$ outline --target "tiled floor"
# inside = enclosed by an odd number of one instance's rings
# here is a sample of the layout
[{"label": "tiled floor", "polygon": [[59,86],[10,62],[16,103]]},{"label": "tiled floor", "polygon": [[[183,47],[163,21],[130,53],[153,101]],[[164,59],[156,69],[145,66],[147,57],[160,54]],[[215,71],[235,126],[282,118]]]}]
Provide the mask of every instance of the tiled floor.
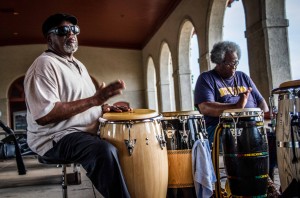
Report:
[{"label": "tiled floor", "polygon": [[[61,167],[57,167],[54,165],[45,165],[38,163],[38,162],[35,156],[24,156],[24,162],[27,171],[26,175],[18,175],[16,163],[15,159],[0,161],[0,198],[35,198],[37,197],[42,198],[57,198],[62,197],[61,182]],[[69,197],[76,198],[103,198],[94,188],[91,182],[85,175],[84,169],[81,168],[81,175],[82,183],[79,185],[74,185],[68,186],[68,191]],[[275,181],[276,187],[280,187],[279,181],[278,172],[276,168],[275,173]],[[73,171],[73,167],[68,167],[68,171],[69,173]],[[222,163],[222,158],[220,156],[220,167]],[[224,168],[222,172],[221,170],[221,175],[225,173]]]}]

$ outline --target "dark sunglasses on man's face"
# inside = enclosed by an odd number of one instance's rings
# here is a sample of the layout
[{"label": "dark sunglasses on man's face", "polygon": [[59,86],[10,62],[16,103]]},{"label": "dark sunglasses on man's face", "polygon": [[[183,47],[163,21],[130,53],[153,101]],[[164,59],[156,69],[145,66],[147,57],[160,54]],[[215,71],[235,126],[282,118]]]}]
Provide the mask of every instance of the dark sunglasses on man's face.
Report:
[{"label": "dark sunglasses on man's face", "polygon": [[53,33],[59,36],[64,36],[68,35],[72,30],[73,34],[78,35],[80,32],[80,30],[78,26],[76,25],[72,25],[70,26],[62,26],[53,28],[47,32],[49,33],[47,34]]}]

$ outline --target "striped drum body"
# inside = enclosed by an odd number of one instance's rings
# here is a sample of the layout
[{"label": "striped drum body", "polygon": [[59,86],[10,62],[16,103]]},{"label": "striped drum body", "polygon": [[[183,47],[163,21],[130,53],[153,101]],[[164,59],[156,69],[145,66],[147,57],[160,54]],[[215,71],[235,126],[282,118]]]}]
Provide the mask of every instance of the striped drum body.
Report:
[{"label": "striped drum body", "polygon": [[267,186],[269,163],[267,136],[263,124],[263,112],[258,108],[247,108],[245,109],[233,109],[224,111],[220,119],[220,123],[222,127],[222,140],[224,155],[224,163],[227,174],[230,189],[233,196],[237,196],[266,197],[267,191]]}]

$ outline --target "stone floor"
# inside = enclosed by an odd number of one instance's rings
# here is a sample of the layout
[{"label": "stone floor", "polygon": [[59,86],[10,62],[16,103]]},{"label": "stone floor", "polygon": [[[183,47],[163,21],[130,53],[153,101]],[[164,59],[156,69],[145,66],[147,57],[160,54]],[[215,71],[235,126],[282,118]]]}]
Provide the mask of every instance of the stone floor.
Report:
[{"label": "stone floor", "polygon": [[[61,182],[61,167],[57,167],[56,165],[46,165],[40,164],[35,156],[25,156],[23,160],[27,171],[26,175],[18,175],[18,173],[15,159],[0,161],[0,198],[34,198],[36,197],[41,198],[57,198],[62,197]],[[69,197],[76,198],[103,198],[93,186],[89,179],[85,175],[84,169],[81,168],[81,175],[82,183],[79,185],[74,185],[68,186],[68,191]],[[278,174],[278,171],[276,168],[275,173],[275,184],[279,189],[280,185]],[[225,174],[225,169],[220,169],[221,176]],[[73,167],[68,167],[67,173],[73,171]],[[220,156],[220,167],[222,167],[222,159]],[[224,180],[222,180],[223,186],[224,184]]]},{"label": "stone floor", "polygon": [[[62,168],[55,165],[48,165],[40,164],[35,156],[25,156],[23,160],[27,171],[25,175],[19,175],[18,173],[15,159],[7,160],[0,162],[0,198],[34,198],[36,197],[41,198],[57,198],[62,197],[61,178],[62,172]],[[76,198],[103,198],[93,186],[89,179],[85,175],[84,169],[80,168],[81,176],[82,181],[80,185],[72,185],[68,186],[68,193],[69,197]],[[73,173],[73,167],[67,167],[67,173]]]}]

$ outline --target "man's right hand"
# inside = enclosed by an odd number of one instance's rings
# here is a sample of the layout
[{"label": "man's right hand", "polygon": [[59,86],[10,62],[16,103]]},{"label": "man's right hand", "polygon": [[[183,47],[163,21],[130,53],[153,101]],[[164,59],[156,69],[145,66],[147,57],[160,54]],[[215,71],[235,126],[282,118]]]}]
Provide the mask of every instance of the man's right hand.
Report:
[{"label": "man's right hand", "polygon": [[95,95],[93,96],[96,101],[97,106],[98,105],[102,105],[103,104],[109,99],[117,95],[121,94],[123,89],[125,89],[125,85],[124,81],[120,80],[118,80],[114,82],[109,84],[106,86],[104,82],[100,85],[99,84],[99,88],[96,91]]}]

